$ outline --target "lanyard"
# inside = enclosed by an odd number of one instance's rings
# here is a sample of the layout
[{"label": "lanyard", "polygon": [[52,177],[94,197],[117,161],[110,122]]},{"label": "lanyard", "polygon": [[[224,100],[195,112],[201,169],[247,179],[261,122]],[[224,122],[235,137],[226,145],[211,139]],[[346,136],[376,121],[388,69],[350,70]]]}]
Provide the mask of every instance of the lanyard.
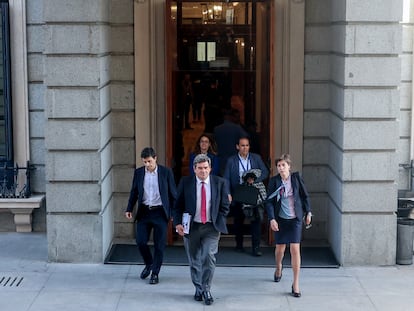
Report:
[{"label": "lanyard", "polygon": [[238,155],[239,159],[239,163],[240,163],[242,167],[244,172],[248,171],[249,169],[249,165],[250,161],[249,158],[249,154],[247,157],[247,162],[246,167],[245,167],[241,158],[240,155]]}]

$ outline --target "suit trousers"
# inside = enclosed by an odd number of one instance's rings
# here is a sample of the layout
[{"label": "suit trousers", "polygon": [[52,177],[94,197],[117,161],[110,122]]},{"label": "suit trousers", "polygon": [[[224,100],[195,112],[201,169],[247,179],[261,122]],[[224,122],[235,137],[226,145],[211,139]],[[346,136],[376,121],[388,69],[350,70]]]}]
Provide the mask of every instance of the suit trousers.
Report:
[{"label": "suit trousers", "polygon": [[[143,213],[141,218],[137,221],[136,228],[136,242],[142,257],[146,266],[151,266],[152,273],[158,274],[162,265],[164,252],[166,244],[166,236],[168,224],[163,208],[159,208],[154,210],[145,210]],[[151,230],[153,230],[154,253],[153,257],[150,248],[148,245],[149,237],[150,239]]]},{"label": "suit trousers", "polygon": [[208,223],[204,224],[193,222],[190,229],[190,233],[184,237],[184,244],[187,254],[190,266],[191,278],[197,293],[210,290],[216,264],[215,254],[217,254],[220,235],[220,232],[216,231],[212,223]]}]

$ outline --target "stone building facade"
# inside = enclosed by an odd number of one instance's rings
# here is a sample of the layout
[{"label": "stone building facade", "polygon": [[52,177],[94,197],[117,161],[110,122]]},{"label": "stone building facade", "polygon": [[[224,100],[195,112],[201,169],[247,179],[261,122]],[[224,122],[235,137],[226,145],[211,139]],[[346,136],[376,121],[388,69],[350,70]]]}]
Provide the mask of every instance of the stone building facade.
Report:
[{"label": "stone building facade", "polygon": [[[158,150],[160,163],[166,163],[166,123],[165,92],[167,80],[165,76],[165,0],[10,0],[11,15],[17,21],[10,31],[16,48],[20,47],[14,56],[14,107],[27,103],[27,119],[17,116],[13,127],[27,127],[25,144],[17,154],[26,154],[36,169],[33,174],[33,192],[46,195],[45,206],[33,214],[34,231],[47,231],[49,260],[61,262],[102,262],[113,241],[133,238],[133,225],[124,218],[123,213],[127,200],[134,167],[140,163],[138,150],[150,144]],[[305,238],[328,241],[340,265],[395,265],[396,247],[396,214],[398,191],[411,188],[409,165],[412,159],[412,100],[413,2],[409,0],[272,0],[275,42],[279,43],[275,49],[274,110],[274,138],[272,156],[288,151],[292,154],[308,185],[315,216],[314,229]],[[8,215],[3,217],[0,227],[10,228]]]}]

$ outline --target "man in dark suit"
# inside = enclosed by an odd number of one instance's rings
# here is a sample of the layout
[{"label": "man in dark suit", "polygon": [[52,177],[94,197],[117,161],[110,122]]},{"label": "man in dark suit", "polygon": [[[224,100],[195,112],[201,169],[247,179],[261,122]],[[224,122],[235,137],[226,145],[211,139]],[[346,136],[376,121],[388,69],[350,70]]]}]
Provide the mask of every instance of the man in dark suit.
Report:
[{"label": "man in dark suit", "polygon": [[224,176],[223,175],[228,158],[233,155],[237,152],[236,146],[240,138],[248,136],[246,132],[239,123],[236,123],[236,116],[239,112],[234,109],[228,109],[224,111],[224,122],[214,128],[214,136],[217,144],[218,152],[220,163],[220,176]]},{"label": "man in dark suit", "polygon": [[[189,260],[191,276],[192,281],[195,287],[195,292],[194,299],[197,301],[203,301],[207,305],[212,304],[214,300],[211,294],[210,290],[216,262],[215,255],[218,251],[219,238],[221,233],[227,233],[226,221],[226,217],[229,211],[229,192],[226,180],[220,177],[214,175],[210,175],[211,169],[211,159],[206,155],[200,154],[195,157],[193,165],[195,176],[189,176],[183,177],[179,184],[177,201],[173,210],[173,219],[176,230],[179,235],[184,237],[184,244]],[[186,223],[185,216],[190,217],[189,226]],[[185,227],[189,227],[189,231],[185,231]]]},{"label": "man in dark suit", "polygon": [[[145,264],[145,267],[140,275],[141,279],[146,279],[151,272],[150,284],[157,284],[159,281],[158,275],[163,261],[163,255],[166,244],[166,238],[168,223],[171,216],[171,210],[175,202],[177,194],[173,173],[170,169],[157,164],[157,157],[154,149],[150,147],[146,147],[141,151],[141,156],[144,166],[136,169],[134,175],[127,208],[125,214],[128,219],[132,219],[132,213],[135,203],[137,203],[137,210],[135,218],[136,224],[136,242]],[[148,243],[151,232],[153,229],[154,256],[152,256]]]},{"label": "man in dark suit", "polygon": [[[241,137],[236,146],[238,153],[228,158],[223,177],[229,181],[231,194],[233,194],[238,186],[243,183],[243,174],[252,169],[261,169],[261,174],[259,178],[257,178],[256,182],[261,182],[267,178],[269,174],[269,171],[259,155],[254,153],[250,153],[250,142],[248,137]],[[243,226],[245,218],[242,208],[242,204],[237,202],[232,202],[232,214],[234,217],[234,227],[236,243],[236,251],[242,252],[244,251],[243,244]],[[252,237],[252,254],[255,256],[261,256],[260,247],[260,229],[261,224],[260,219],[251,221],[250,226]]]}]

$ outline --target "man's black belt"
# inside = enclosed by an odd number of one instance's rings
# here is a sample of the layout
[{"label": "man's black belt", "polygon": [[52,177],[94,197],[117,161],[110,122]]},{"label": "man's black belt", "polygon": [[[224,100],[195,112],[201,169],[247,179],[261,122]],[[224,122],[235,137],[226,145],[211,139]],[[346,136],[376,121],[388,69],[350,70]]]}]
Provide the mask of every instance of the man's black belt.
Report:
[{"label": "man's black belt", "polygon": [[142,204],[143,207],[149,210],[153,210],[162,208],[164,206],[160,205],[155,205],[157,206],[152,205],[148,205]]}]

